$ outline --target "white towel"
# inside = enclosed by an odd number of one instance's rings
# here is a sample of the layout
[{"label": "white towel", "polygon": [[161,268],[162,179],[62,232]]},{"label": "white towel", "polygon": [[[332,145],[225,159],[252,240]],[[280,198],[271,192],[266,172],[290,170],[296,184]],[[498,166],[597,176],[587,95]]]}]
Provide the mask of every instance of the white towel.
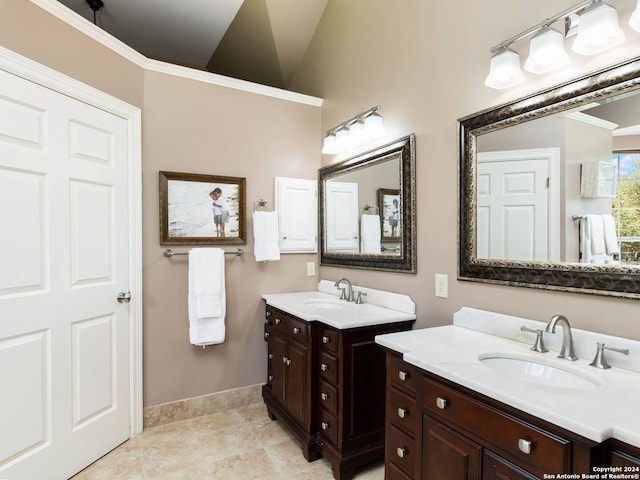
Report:
[{"label": "white towel", "polygon": [[380,219],[379,215],[369,215],[363,214],[361,217],[361,253],[381,253],[381,234]]},{"label": "white towel", "polygon": [[604,231],[604,238],[606,250],[607,255],[611,256],[620,254],[620,250],[616,230],[615,221],[612,215],[608,214],[606,215],[602,215]]},{"label": "white towel", "polygon": [[591,214],[584,215],[580,223],[580,242],[581,262],[586,263],[603,264],[611,262],[611,257],[606,254],[604,231],[604,223],[601,215]]},{"label": "white towel", "polygon": [[278,219],[278,215],[276,211],[271,212],[265,211],[253,211],[254,254],[256,261],[272,261],[280,259]]},{"label": "white towel", "polygon": [[225,267],[224,250],[217,248],[198,248],[189,250],[189,282],[188,303],[189,331],[190,343],[200,346],[222,343],[225,339],[226,292],[225,285]]}]

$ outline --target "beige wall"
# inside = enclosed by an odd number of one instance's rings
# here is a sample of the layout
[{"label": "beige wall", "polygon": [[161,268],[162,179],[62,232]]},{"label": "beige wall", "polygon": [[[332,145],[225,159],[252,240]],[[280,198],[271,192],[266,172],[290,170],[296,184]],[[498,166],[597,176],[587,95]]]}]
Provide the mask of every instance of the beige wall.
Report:
[{"label": "beige wall", "polygon": [[[574,0],[527,2],[492,0],[481,2],[439,2],[428,0],[366,0],[331,0],[295,86],[306,93],[326,98],[320,122],[320,109],[142,70],[24,0],[0,1],[0,44],[124,100],[143,108],[144,376],[145,406],[262,382],[266,376],[266,350],[262,337],[262,293],[314,289],[317,278],[305,277],[305,262],[316,259],[314,255],[284,255],[281,262],[258,264],[252,259],[251,222],[247,223],[249,240],[245,258],[227,258],[228,342],[204,350],[188,345],[186,319],[186,263],[183,257],[164,259],[158,240],[157,173],[160,169],[247,177],[247,207],[250,212],[253,201],[263,196],[273,207],[273,176],[315,178],[320,163],[320,132],[380,103],[391,140],[415,131],[417,137],[418,271],[417,276],[325,267],[320,269],[321,278],[334,279],[346,275],[357,284],[409,294],[418,303],[418,327],[450,323],[452,313],[465,305],[543,320],[558,312],[567,315],[575,326],[640,339],[637,321],[638,301],[496,286],[456,281],[457,174],[456,119],[568,78],[640,53],[640,34],[629,32],[627,45],[599,57],[581,58],[575,67],[507,92],[496,92],[483,87],[491,46],[572,4]],[[434,273],[449,274],[449,299],[434,298]],[[631,0],[618,0],[615,5],[630,5]],[[338,160],[324,157],[322,163]]]},{"label": "beige wall", "polygon": [[[418,328],[450,323],[454,312],[464,305],[545,321],[554,313],[564,313],[576,327],[640,339],[638,320],[639,301],[457,281],[457,119],[470,114],[541,89],[569,78],[638,55],[640,51],[640,34],[626,29],[628,40],[624,46],[595,57],[573,57],[572,66],[552,75],[532,79],[526,85],[502,92],[489,89],[483,83],[488,71],[491,46],[576,3],[572,0],[543,0],[536,2],[515,2],[511,0],[491,0],[476,2],[418,0],[386,1],[330,0],[299,74],[294,78],[293,87],[306,93],[323,97],[322,129],[326,130],[379,103],[390,139],[416,132],[417,168],[418,272],[416,276],[327,267],[320,267],[321,278],[334,279],[346,275],[357,284],[409,294],[417,302]],[[449,299],[434,297],[434,273],[446,273],[449,278]],[[613,2],[627,19],[636,2],[621,0]],[[528,48],[526,41],[515,45],[525,58]],[[340,160],[323,154],[323,165]]]}]

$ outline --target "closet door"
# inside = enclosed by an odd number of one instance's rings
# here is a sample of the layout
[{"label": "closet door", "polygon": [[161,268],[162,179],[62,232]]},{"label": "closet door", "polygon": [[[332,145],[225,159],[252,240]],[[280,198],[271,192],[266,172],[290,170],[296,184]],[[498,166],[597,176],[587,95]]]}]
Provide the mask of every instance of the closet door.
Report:
[{"label": "closet door", "polygon": [[329,252],[340,252],[359,253],[358,183],[327,181],[326,184],[326,243],[326,250]]}]

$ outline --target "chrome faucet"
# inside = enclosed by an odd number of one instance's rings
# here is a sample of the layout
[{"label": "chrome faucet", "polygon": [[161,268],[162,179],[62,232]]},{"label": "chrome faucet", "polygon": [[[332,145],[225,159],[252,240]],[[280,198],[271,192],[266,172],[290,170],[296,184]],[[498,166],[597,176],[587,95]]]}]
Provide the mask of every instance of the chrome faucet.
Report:
[{"label": "chrome faucet", "polygon": [[571,327],[567,318],[561,315],[554,315],[548,323],[545,330],[549,333],[555,333],[557,325],[561,325],[563,336],[563,340],[561,350],[557,358],[563,358],[572,361],[578,360],[578,358],[575,354],[573,340],[571,331]]},{"label": "chrome faucet", "polygon": [[346,283],[348,290],[345,290],[345,288],[341,288],[342,292],[340,299],[345,300],[351,302],[355,301],[353,289],[351,282],[347,278],[343,277],[335,282],[335,287],[339,289],[342,282]]}]

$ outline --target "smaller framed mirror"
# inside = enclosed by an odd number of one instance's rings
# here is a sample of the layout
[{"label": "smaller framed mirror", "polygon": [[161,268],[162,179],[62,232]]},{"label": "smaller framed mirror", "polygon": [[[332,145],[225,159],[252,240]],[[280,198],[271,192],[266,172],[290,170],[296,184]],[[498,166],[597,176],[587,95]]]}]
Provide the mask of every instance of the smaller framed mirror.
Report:
[{"label": "smaller framed mirror", "polygon": [[320,264],[325,265],[409,273],[416,274],[415,175],[415,136],[412,134],[381,147],[338,163],[319,169],[319,185]]}]

